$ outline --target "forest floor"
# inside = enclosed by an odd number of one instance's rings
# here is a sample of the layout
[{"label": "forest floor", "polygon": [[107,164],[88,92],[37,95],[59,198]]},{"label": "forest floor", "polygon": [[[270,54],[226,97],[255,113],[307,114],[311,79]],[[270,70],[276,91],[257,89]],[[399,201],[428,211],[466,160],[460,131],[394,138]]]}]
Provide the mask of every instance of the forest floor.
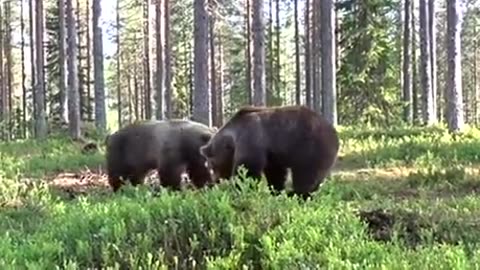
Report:
[{"label": "forest floor", "polygon": [[117,194],[111,193],[103,167],[104,157],[103,149],[93,154],[81,154],[78,146],[59,138],[42,143],[30,141],[0,145],[2,173],[0,184],[0,267],[5,270],[25,267],[50,268],[58,266],[70,269],[97,267],[160,269],[174,267],[187,268],[231,269],[242,266],[281,269],[322,267],[347,269],[356,268],[406,268],[478,269],[480,265],[480,154],[480,131],[473,130],[455,140],[441,128],[416,130],[389,130],[341,131],[342,147],[339,160],[330,176],[311,201],[304,202],[283,196],[271,196],[264,184],[242,187],[241,193],[230,183],[223,183],[211,189],[197,191],[190,189],[176,193],[159,189],[156,171],[147,176],[146,184],[136,189],[129,187]]}]

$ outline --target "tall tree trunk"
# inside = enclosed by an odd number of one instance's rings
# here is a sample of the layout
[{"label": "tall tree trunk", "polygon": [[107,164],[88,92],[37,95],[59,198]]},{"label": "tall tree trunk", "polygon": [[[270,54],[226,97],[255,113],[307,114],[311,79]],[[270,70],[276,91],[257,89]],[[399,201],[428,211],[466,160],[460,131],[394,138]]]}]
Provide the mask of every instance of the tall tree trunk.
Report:
[{"label": "tall tree trunk", "polygon": [[[117,74],[116,75],[117,105],[118,106],[117,111],[117,116],[118,126],[120,129],[123,125],[122,120],[122,105],[123,107],[121,96],[121,55],[120,32],[120,0],[117,0],[116,13],[116,37],[117,49],[116,70]],[[145,86],[147,90],[148,94],[149,85],[148,83]],[[148,82],[149,75],[146,75],[146,82]],[[148,104],[145,111],[148,113]],[[148,55],[148,49],[144,52]],[[149,66],[146,66],[146,70],[149,70]],[[147,118],[150,119],[149,115],[147,113]],[[146,44],[148,48],[148,43],[146,43]],[[148,0],[147,3],[148,5]]]},{"label": "tall tree trunk", "polygon": [[312,0],[312,54],[312,74],[313,104],[313,108],[316,112],[321,113],[322,107],[321,91],[320,78],[320,46],[321,42],[320,33],[320,0]]},{"label": "tall tree trunk", "polygon": [[447,107],[447,123],[449,131],[452,132],[461,131],[464,126],[464,119],[462,91],[462,80],[461,75],[462,71],[461,62],[461,34],[463,18],[462,9],[460,0],[447,0],[447,54],[448,61],[447,92],[445,96]]},{"label": "tall tree trunk", "polygon": [[44,50],[43,43],[44,25],[43,4],[43,0],[37,0],[35,5],[36,11],[35,17],[36,21],[36,27],[35,31],[36,35],[35,42],[36,40],[36,76],[35,99],[35,113],[36,111],[35,120],[35,131],[36,137],[42,139],[47,136],[47,128],[45,107],[44,66]]},{"label": "tall tree trunk", "polygon": [[[22,0],[21,3],[20,15],[21,31],[21,66],[22,82],[21,80],[22,88],[22,132],[23,138],[27,138],[27,94],[26,83],[25,60],[25,38],[24,34],[25,30],[24,13],[24,1]],[[1,73],[0,71],[0,80],[2,80]],[[0,55],[0,58],[4,57]],[[0,88],[1,90],[1,85]]]},{"label": "tall tree trunk", "polygon": [[304,36],[305,42],[305,55],[304,59],[305,65],[305,89],[306,103],[307,107],[312,108],[312,102],[311,83],[312,85],[311,76],[311,32],[310,27],[311,23],[310,16],[310,8],[311,2],[310,0],[306,0],[305,9],[305,38]]},{"label": "tall tree trunk", "polygon": [[252,5],[253,13],[252,25],[253,43],[253,50],[252,54],[253,58],[253,104],[256,106],[262,106],[266,105],[265,78],[265,38],[263,12],[263,0],[255,0]]},{"label": "tall tree trunk", "polygon": [[250,0],[246,0],[246,37],[247,35],[246,44],[246,59],[247,65],[246,76],[247,92],[248,104],[252,105],[253,103],[253,97],[252,76],[252,59],[251,38],[251,9]]},{"label": "tall tree trunk", "polygon": [[171,57],[170,26],[170,9],[169,4],[170,0],[165,0],[165,27],[164,31],[165,41],[165,96],[166,116],[168,119],[172,118],[172,104],[173,106],[172,94],[171,77],[172,79]]},{"label": "tall tree trunk", "polygon": [[427,0],[420,0],[420,12],[419,16],[420,22],[420,34],[421,66],[420,70],[422,90],[423,110],[423,116],[424,124],[429,125],[433,125],[436,121],[436,114],[434,111],[433,102],[431,72],[430,42],[428,31],[428,21],[429,21],[427,9]]},{"label": "tall tree trunk", "polygon": [[299,35],[298,14],[298,0],[294,0],[294,14],[295,36],[295,84],[296,88],[295,93],[296,104],[299,105],[301,104],[301,91],[300,84],[301,86],[300,65],[300,47],[299,49],[300,44]]},{"label": "tall tree trunk", "polygon": [[410,53],[411,49],[411,29],[410,31],[411,21],[410,17],[411,11],[411,0],[405,0],[404,5],[404,22],[403,45],[403,100],[406,104],[404,106],[404,120],[408,123],[412,123],[413,113],[412,105],[412,101],[411,74],[411,57]]},{"label": "tall tree trunk", "polygon": [[209,36],[210,58],[210,77],[211,87],[210,85],[211,91],[211,102],[212,122],[213,126],[218,126],[218,114],[217,99],[218,101],[217,92],[216,76],[215,49],[215,37],[214,33],[215,21],[215,14],[214,8],[212,3],[209,8],[211,8],[209,30]]},{"label": "tall tree trunk", "polygon": [[[276,81],[275,99],[279,98],[281,95],[282,82],[281,77],[281,55],[280,34],[281,34],[280,27],[280,1],[276,0],[276,9],[275,7],[276,15],[276,74],[275,83]],[[263,13],[263,8],[262,11]]]},{"label": "tall tree trunk", "polygon": [[413,123],[417,123],[420,121],[419,112],[419,107],[418,96],[419,98],[418,89],[418,67],[417,62],[418,64],[417,57],[416,33],[415,14],[415,1],[412,1],[411,6],[411,11],[412,19],[411,23],[412,35],[412,106],[413,114],[412,112],[413,119]]},{"label": "tall tree trunk", "polygon": [[219,62],[218,69],[218,89],[217,93],[218,101],[218,126],[222,126],[223,124],[223,93],[224,76],[223,65],[223,53],[222,36],[220,33],[218,36],[218,64]]},{"label": "tall tree trunk", "polygon": [[82,48],[82,24],[80,10],[81,10],[80,5],[80,0],[77,0],[75,13],[76,15],[76,29],[78,40],[77,44],[78,50],[77,52],[78,64],[77,70],[78,78],[79,104],[79,108],[80,118],[82,121],[85,120],[85,95],[83,85],[84,87],[82,64],[83,57]]},{"label": "tall tree trunk", "polygon": [[129,124],[132,123],[133,110],[132,109],[132,94],[131,83],[131,79],[130,68],[127,72],[127,83],[128,101],[127,99],[128,105],[128,114]]},{"label": "tall tree trunk", "polygon": [[[163,20],[162,11],[162,0],[157,0],[155,8],[156,13],[155,18],[156,24],[155,24],[156,54],[156,76],[155,80],[156,92],[156,119],[164,119],[164,90],[164,67],[167,68],[164,64],[163,44],[162,35],[162,18]],[[165,37],[167,33],[165,30]],[[163,1],[168,2],[168,0]]]},{"label": "tall tree trunk", "polygon": [[273,81],[274,75],[274,59],[273,38],[274,38],[273,33],[273,0],[269,0],[269,17],[268,24],[269,22],[268,37],[268,68],[266,85],[267,99],[267,105],[273,104],[272,103],[274,95],[274,85]]},{"label": "tall tree trunk", "polygon": [[59,71],[59,92],[60,104],[59,111],[62,122],[68,123],[67,95],[66,84],[66,58],[65,54],[66,50],[65,19],[65,0],[58,0],[59,10]]},{"label": "tall tree trunk", "polygon": [[194,0],[194,78],[193,111],[193,119],[198,122],[211,126],[210,101],[210,95],[208,87],[208,16],[206,8],[206,0]]},{"label": "tall tree trunk", "polygon": [[7,62],[6,65],[7,78],[8,94],[8,108],[7,117],[8,121],[7,132],[7,139],[11,139],[13,134],[13,117],[14,113],[13,102],[13,91],[14,93],[13,84],[14,79],[13,74],[13,66],[12,46],[13,48],[12,39],[12,25],[11,27],[12,15],[11,2],[6,0],[5,5],[5,9],[6,17],[5,15],[6,27],[5,40],[6,44],[5,49],[5,54]]},{"label": "tall tree trunk", "polygon": [[139,89],[137,75],[137,66],[138,65],[134,64],[134,78],[133,76],[134,84],[134,109],[135,119],[137,122],[140,118],[139,111],[139,98],[140,100],[139,93]]},{"label": "tall tree trunk", "polygon": [[436,9],[435,0],[428,0],[428,26],[430,59],[431,65],[430,64],[431,72],[431,77],[432,99],[433,113],[435,116],[435,123],[437,120],[437,63],[436,40]]},{"label": "tall tree trunk", "polygon": [[[34,21],[35,20],[34,13],[35,13],[33,0],[29,0],[29,22],[30,36],[29,40],[30,44],[30,52],[31,66],[30,64],[31,71],[30,69],[31,75],[31,89],[33,104],[33,112],[32,110],[33,115],[33,119],[35,120],[37,115],[36,108],[35,85],[36,87],[36,60],[35,62],[36,52],[35,48],[36,44],[34,42],[34,36],[36,35],[36,31]],[[36,129],[37,128],[34,128],[34,134]],[[34,126],[35,124],[36,126],[36,120],[35,122]]]},{"label": "tall tree trunk", "polygon": [[96,127],[104,132],[106,129],[106,117],[104,79],[103,45],[103,40],[102,29],[99,23],[101,15],[101,0],[93,0],[92,7],[92,16],[93,38],[94,76],[94,84],[95,106],[95,123]]},{"label": "tall tree trunk", "polygon": [[77,139],[81,137],[80,124],[80,118],[79,95],[78,72],[76,62],[77,52],[76,35],[75,31],[76,29],[75,24],[76,20],[75,20],[73,7],[72,0],[67,0],[66,4],[67,26],[67,40],[68,46],[67,57],[68,79],[68,107],[69,129],[70,135],[73,139]]},{"label": "tall tree trunk", "polygon": [[86,73],[87,97],[87,118],[90,122],[91,121],[93,120],[92,111],[92,103],[91,82],[91,39],[90,30],[91,32],[90,23],[90,1],[86,0],[86,27],[87,25],[86,34],[86,39],[87,45],[86,47],[87,51],[86,55],[87,61]]},{"label": "tall tree trunk", "polygon": [[474,94],[475,98],[474,105],[474,112],[475,124],[478,124],[480,119],[479,114],[479,104],[478,104],[480,100],[480,89],[478,83],[478,72],[479,72],[477,63],[478,59],[478,32],[477,28],[478,26],[479,25],[475,24],[474,29],[474,38],[475,36],[474,43],[474,68],[473,66],[474,74],[473,82],[474,84]]},{"label": "tall tree trunk", "polygon": [[322,78],[321,78],[323,94],[322,101],[322,109],[324,117],[332,124],[337,126],[336,86],[336,71],[335,48],[335,13],[333,0],[324,0],[320,6],[321,20],[322,18],[321,27],[321,48]]},{"label": "tall tree trunk", "polygon": [[[1,106],[0,111],[0,120],[2,123],[5,119],[6,115],[6,87],[5,83],[4,64],[4,58],[3,54],[4,50],[3,30],[4,18],[2,3],[0,1],[0,96],[1,100],[0,105]],[[0,135],[3,139],[3,134],[0,134]],[[0,133],[4,131],[0,129]]]},{"label": "tall tree trunk", "polygon": [[150,74],[150,60],[149,27],[149,0],[144,0],[144,18],[143,16],[144,23],[143,35],[144,47],[144,63],[143,61],[144,69],[144,85],[146,98],[145,101],[145,111],[147,119],[152,119],[152,100]]}]

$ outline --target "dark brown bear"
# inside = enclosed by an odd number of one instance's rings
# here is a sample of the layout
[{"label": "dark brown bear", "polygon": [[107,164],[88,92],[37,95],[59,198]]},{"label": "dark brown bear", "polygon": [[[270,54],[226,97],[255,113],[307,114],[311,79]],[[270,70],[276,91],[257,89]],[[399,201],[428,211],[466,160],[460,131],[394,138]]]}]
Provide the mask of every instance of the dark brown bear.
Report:
[{"label": "dark brown bear", "polygon": [[108,180],[113,190],[117,191],[123,183],[122,179],[128,179],[134,185],[142,184],[147,173],[153,169],[157,169],[160,179],[161,185],[177,190],[181,188],[181,175],[185,168],[190,179],[196,187],[203,187],[211,181],[211,175],[209,170],[205,165],[206,160],[199,152],[199,148],[208,142],[214,131],[207,126],[196,122],[185,120],[167,120],[163,121],[152,121],[130,124],[106,138],[106,153]]},{"label": "dark brown bear", "polygon": [[290,168],[292,173],[293,191],[289,195],[296,194],[306,198],[319,187],[335,163],[339,148],[339,140],[335,128],[325,119],[313,111],[303,106],[286,106],[282,107],[246,107],[241,109],[222,127],[218,131],[206,145],[201,147],[200,151],[207,159],[209,165],[215,174],[215,178],[228,178],[237,172],[238,166],[243,165],[248,169],[248,177],[260,177],[263,171],[269,184],[276,193],[285,188],[287,169]]}]

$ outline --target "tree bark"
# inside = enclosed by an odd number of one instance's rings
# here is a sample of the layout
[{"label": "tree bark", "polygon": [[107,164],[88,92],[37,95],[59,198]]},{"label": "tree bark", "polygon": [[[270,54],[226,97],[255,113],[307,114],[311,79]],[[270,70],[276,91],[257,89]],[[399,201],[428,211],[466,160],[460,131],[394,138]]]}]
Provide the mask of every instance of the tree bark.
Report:
[{"label": "tree bark", "polygon": [[210,95],[208,87],[208,16],[206,8],[206,0],[194,0],[194,76],[193,111],[193,119],[198,122],[202,123],[209,126],[211,125],[210,102]]},{"label": "tree bark", "polygon": [[464,126],[464,119],[462,91],[462,79],[461,74],[462,70],[461,63],[461,34],[463,18],[462,9],[460,0],[447,0],[447,55],[448,61],[447,92],[445,96],[447,107],[447,124],[450,132],[454,132],[461,131]]},{"label": "tree bark", "polygon": [[294,0],[294,16],[295,38],[295,90],[295,95],[296,105],[300,105],[301,103],[301,91],[300,84],[301,86],[300,65],[300,53],[299,42],[300,44],[299,36],[298,15],[298,0]]},{"label": "tree bark", "polygon": [[276,6],[275,10],[276,14],[276,52],[276,72],[274,81],[276,82],[274,98],[275,99],[279,98],[281,95],[282,80],[281,79],[281,51],[280,36],[281,32],[280,27],[280,0],[276,0]]},{"label": "tree bark", "polygon": [[11,1],[7,1],[3,4],[5,4],[5,17],[6,25],[5,42],[6,40],[5,53],[7,62],[6,65],[8,93],[8,106],[7,117],[8,121],[7,132],[7,139],[9,140],[13,138],[14,113],[13,102],[13,91],[14,93],[13,84],[14,80],[13,69],[14,66],[13,62],[12,47],[14,46],[12,43],[12,25],[10,22],[13,20],[12,15]]},{"label": "tree bark", "polygon": [[149,28],[149,0],[144,0],[144,18],[143,16],[144,24],[143,34],[144,48],[144,60],[143,64],[144,68],[144,81],[145,97],[146,95],[145,102],[145,113],[147,119],[152,119],[152,100],[150,74],[150,59]]},{"label": "tree bark", "polygon": [[67,40],[68,46],[67,57],[68,79],[68,109],[69,129],[70,135],[73,139],[77,139],[81,137],[80,124],[80,118],[79,95],[78,72],[76,63],[77,57],[77,52],[76,35],[75,31],[76,29],[75,25],[76,21],[74,15],[72,0],[66,0],[67,30]]},{"label": "tree bark", "polygon": [[421,77],[423,108],[423,119],[425,125],[431,125],[436,123],[436,114],[434,111],[433,102],[431,71],[430,43],[428,27],[428,21],[429,21],[427,9],[427,0],[420,0],[420,12],[419,16],[420,22],[420,34],[421,66],[420,73]]},{"label": "tree bark", "polygon": [[252,51],[253,59],[253,104],[256,106],[262,106],[266,105],[265,80],[265,38],[263,12],[263,0],[255,0],[252,5],[253,13],[252,25],[253,43],[253,53]]},{"label": "tree bark", "polygon": [[224,78],[223,63],[223,51],[222,36],[223,35],[219,34],[218,39],[218,61],[219,65],[218,70],[219,70],[218,75],[219,79],[218,80],[218,91],[217,95],[218,105],[218,126],[222,126],[223,124],[223,93]]},{"label": "tree bark", "polygon": [[[156,13],[155,17],[156,25],[155,23],[156,49],[156,72],[157,72],[155,80],[156,92],[156,101],[157,105],[156,110],[156,115],[157,119],[164,119],[164,99],[163,101],[164,93],[164,66],[165,68],[164,61],[163,46],[164,46],[162,38],[162,0],[157,0],[155,8],[156,8]],[[165,31],[165,35],[168,33]],[[169,1],[165,0],[163,1]]]},{"label": "tree bark", "polygon": [[310,0],[306,0],[305,9],[305,19],[304,17],[305,23],[305,60],[304,58],[305,66],[305,89],[306,103],[307,107],[312,108],[312,97],[311,88],[312,84],[311,77],[311,65],[312,67],[311,60],[311,31],[310,8],[311,2]]},{"label": "tree bark", "polygon": [[418,69],[417,62],[418,64],[417,57],[416,32],[415,15],[414,10],[415,12],[415,1],[412,1],[411,6],[411,12],[412,18],[411,22],[412,36],[412,106],[413,114],[412,112],[413,119],[413,123],[418,123],[419,121],[418,89]]},{"label": "tree bark", "polygon": [[87,45],[86,47],[87,51],[86,55],[87,59],[86,75],[87,95],[87,118],[90,122],[91,121],[93,120],[92,115],[92,103],[91,82],[91,39],[90,30],[91,32],[90,23],[90,1],[86,0],[86,23],[87,27],[86,32],[86,39]]},{"label": "tree bark", "polygon": [[214,32],[215,22],[215,15],[213,9],[213,4],[211,4],[210,7],[211,8],[209,30],[209,38],[210,60],[210,76],[211,88],[211,100],[212,122],[213,126],[218,126],[218,116],[217,97],[218,99],[217,92],[216,76],[215,49],[215,36]]},{"label": "tree bark", "polygon": [[172,93],[171,79],[172,77],[171,58],[171,54],[170,27],[170,9],[169,4],[170,0],[164,0],[165,2],[165,35],[164,33],[165,39],[165,96],[166,116],[168,119],[172,118],[172,104],[173,106]]},{"label": "tree bark", "polygon": [[337,126],[336,86],[336,71],[335,48],[335,13],[333,0],[324,0],[320,6],[321,17],[322,21],[321,26],[321,45],[322,81],[321,79],[323,93],[322,104],[322,109],[324,117],[332,124]]},{"label": "tree bark", "polygon": [[437,121],[437,64],[436,35],[436,9],[435,0],[428,0],[428,26],[430,59],[431,77],[432,99],[433,112],[435,116],[435,121]]},{"label": "tree bark", "polygon": [[62,121],[66,123],[68,122],[67,96],[66,83],[66,59],[65,54],[66,50],[65,19],[65,0],[58,0],[59,10],[59,71],[59,89],[60,109],[59,113]]},{"label": "tree bark", "polygon": [[[4,122],[6,115],[6,87],[5,83],[4,64],[4,40],[3,29],[4,17],[2,4],[0,1],[0,100],[1,98],[0,104],[1,108],[0,109],[0,121]],[[3,139],[3,134],[0,134],[2,137]],[[4,130],[0,130],[1,133]]]},{"label": "tree bark", "polygon": [[[123,125],[122,116],[122,105],[123,107],[121,96],[121,55],[120,32],[120,0],[117,0],[116,13],[116,37],[117,49],[116,70],[117,74],[116,75],[117,105],[117,116],[118,126],[120,129]],[[148,81],[149,75],[146,75],[146,93],[148,93],[149,86]],[[149,70],[149,66],[146,66],[146,70]],[[146,109],[147,113],[149,106],[147,105]],[[151,119],[148,114],[147,115],[147,119]],[[146,44],[148,48],[148,43],[146,43]],[[148,51],[145,52],[148,54]]]},{"label": "tree bark", "polygon": [[404,120],[408,123],[412,123],[413,116],[412,101],[412,96],[411,69],[411,36],[412,36],[410,27],[411,25],[411,21],[410,17],[411,11],[411,0],[405,0],[404,5],[404,22],[403,45],[403,101],[405,102],[404,109]]},{"label": "tree bark", "polygon": [[35,17],[36,21],[35,37],[36,45],[36,76],[35,99],[35,131],[36,137],[40,139],[44,139],[47,135],[47,128],[45,107],[44,66],[44,54],[43,41],[44,25],[43,4],[43,0],[37,0],[35,5],[36,11]]},{"label": "tree bark", "polygon": [[320,46],[321,42],[320,27],[320,0],[312,0],[312,36],[312,74],[313,104],[313,108],[316,112],[321,113],[322,107],[322,101],[320,79],[320,53],[321,49]]},{"label": "tree bark", "polygon": [[[23,138],[27,138],[27,93],[26,84],[25,61],[25,38],[24,34],[25,30],[24,13],[24,1],[21,1],[20,13],[21,33],[21,66],[22,82],[21,80],[22,88],[22,132]],[[0,71],[0,80],[2,80],[1,73]],[[0,58],[4,57],[0,55]]]},{"label": "tree bark", "polygon": [[246,76],[247,92],[248,104],[252,105],[253,103],[253,98],[252,75],[252,63],[251,34],[251,9],[250,0],[246,0],[246,37],[247,35],[246,44],[246,59],[247,65]]},{"label": "tree bark", "polygon": [[103,131],[107,130],[106,129],[106,111],[105,104],[104,73],[103,50],[103,40],[102,29],[99,23],[101,15],[101,0],[93,0],[92,7],[92,17],[93,37],[94,77],[95,120],[95,124],[97,128]]}]

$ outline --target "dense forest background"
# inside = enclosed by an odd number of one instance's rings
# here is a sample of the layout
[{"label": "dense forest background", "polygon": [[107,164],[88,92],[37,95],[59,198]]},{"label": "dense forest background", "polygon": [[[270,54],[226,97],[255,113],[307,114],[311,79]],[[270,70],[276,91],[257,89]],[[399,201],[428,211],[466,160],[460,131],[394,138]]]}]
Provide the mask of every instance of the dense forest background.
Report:
[{"label": "dense forest background", "polygon": [[[480,119],[480,60],[479,46],[480,16],[480,1],[450,0],[446,1],[374,0],[363,1],[277,0],[260,1],[204,0],[115,0],[2,0],[0,7],[0,112],[2,139],[7,140],[30,137],[45,137],[50,133],[68,131],[73,138],[78,138],[90,127],[96,126],[99,131],[116,128],[141,119],[190,118],[207,124],[219,126],[237,109],[245,105],[281,105],[304,104],[325,115],[331,122],[341,125],[432,125],[446,123],[451,131],[460,130],[466,124],[477,125]],[[114,11],[102,13],[102,8]]]}]

